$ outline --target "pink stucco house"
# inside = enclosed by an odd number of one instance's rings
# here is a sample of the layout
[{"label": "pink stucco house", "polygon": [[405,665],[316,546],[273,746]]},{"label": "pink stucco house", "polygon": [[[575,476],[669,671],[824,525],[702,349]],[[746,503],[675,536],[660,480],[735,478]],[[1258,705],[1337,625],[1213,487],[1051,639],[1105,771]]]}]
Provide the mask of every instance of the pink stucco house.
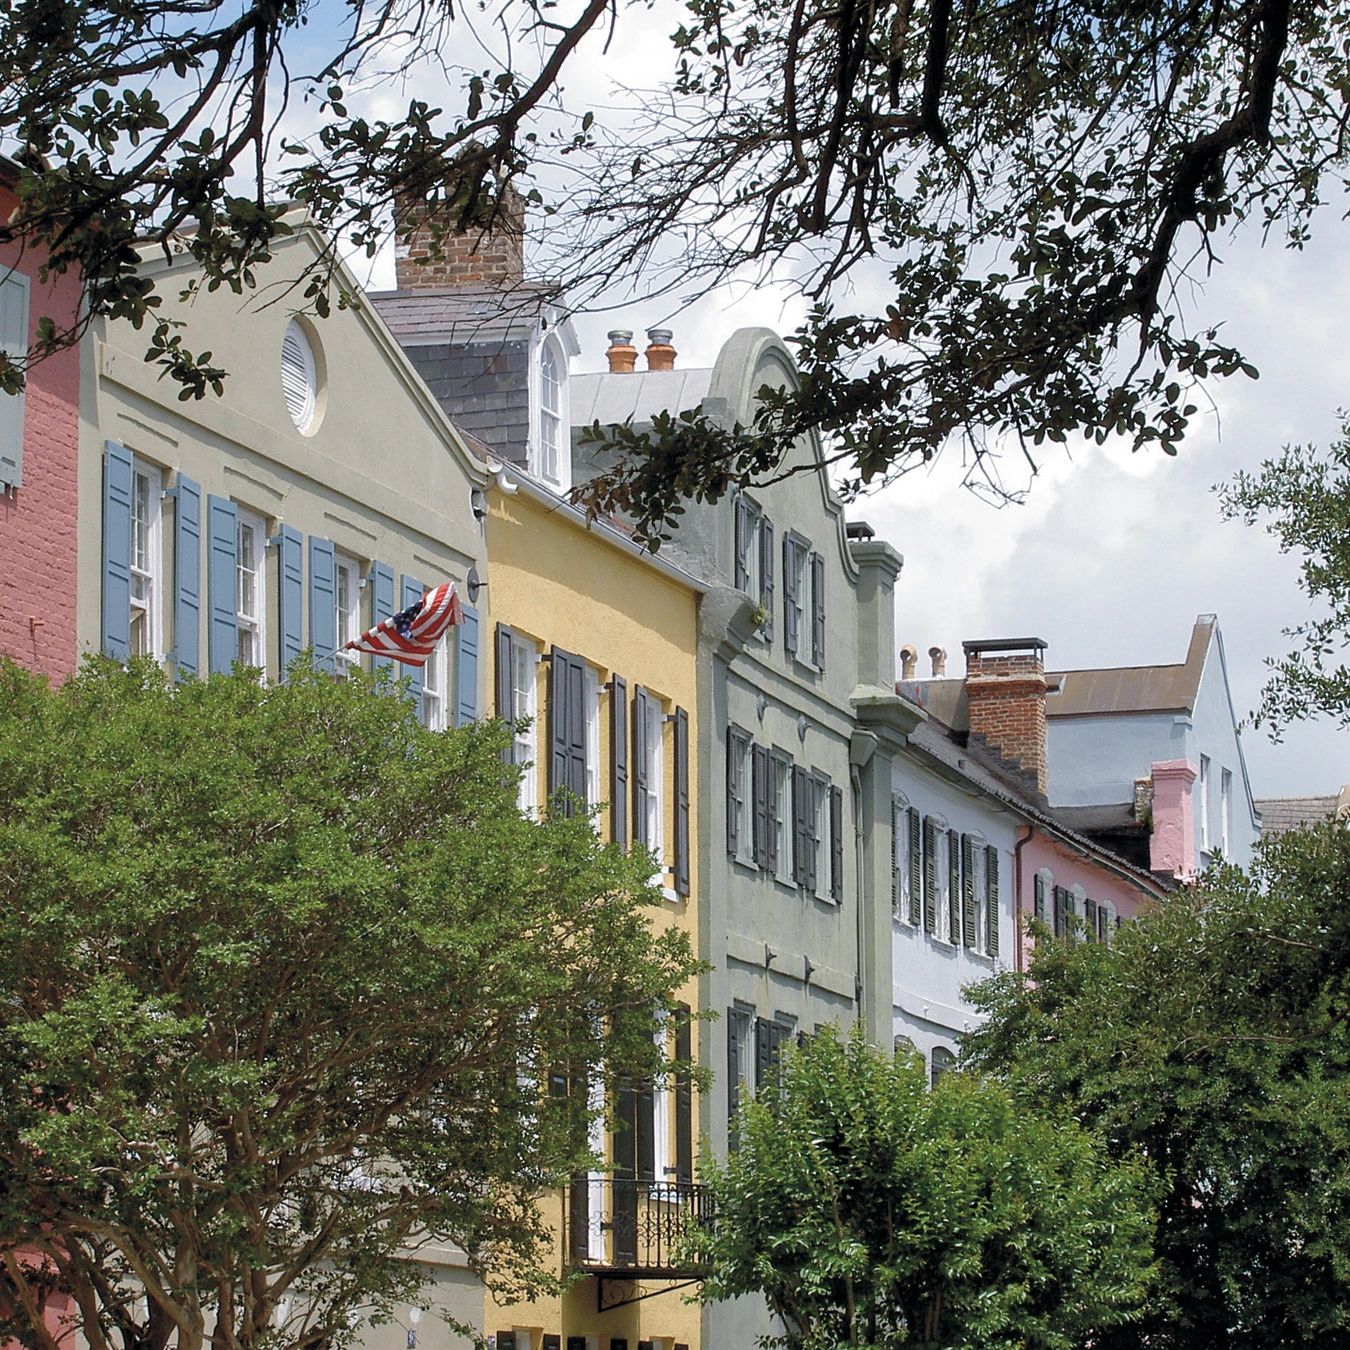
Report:
[{"label": "pink stucco house", "polygon": [[[73,673],[76,663],[75,607],[78,427],[80,356],[76,346],[38,362],[28,375],[26,390],[18,396],[0,394],[0,654],[59,681]],[[13,360],[22,360],[33,343],[40,318],[47,315],[62,329],[77,322],[81,300],[81,281],[71,273],[45,281],[40,276],[43,252],[20,242],[0,242],[0,351]],[[14,188],[20,169],[0,156],[0,222],[8,221],[19,203]]]}]

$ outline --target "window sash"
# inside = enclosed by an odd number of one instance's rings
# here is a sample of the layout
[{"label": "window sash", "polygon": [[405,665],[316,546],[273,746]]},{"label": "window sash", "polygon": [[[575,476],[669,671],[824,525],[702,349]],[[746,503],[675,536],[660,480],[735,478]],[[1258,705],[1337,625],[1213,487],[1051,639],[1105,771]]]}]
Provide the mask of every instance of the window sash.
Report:
[{"label": "window sash", "polygon": [[158,591],[161,551],[160,542],[160,477],[158,472],[133,459],[131,506],[130,593],[130,652],[132,656],[159,655]]},{"label": "window sash", "polygon": [[236,658],[240,664],[265,670],[263,615],[265,588],[265,533],[260,519],[239,511],[236,521]]},{"label": "window sash", "polygon": [[528,727],[518,727],[514,734],[512,747],[513,763],[523,767],[518,787],[518,808],[523,811],[532,811],[537,803],[536,770],[537,753],[536,749],[537,651],[534,644],[517,636],[512,641],[512,690],[513,722],[529,719]]},{"label": "window sash", "polygon": [[665,871],[666,855],[664,832],[663,731],[664,716],[660,703],[649,693],[646,709],[647,724],[644,743],[647,790],[643,802],[645,817],[647,846],[656,857],[661,871]]}]

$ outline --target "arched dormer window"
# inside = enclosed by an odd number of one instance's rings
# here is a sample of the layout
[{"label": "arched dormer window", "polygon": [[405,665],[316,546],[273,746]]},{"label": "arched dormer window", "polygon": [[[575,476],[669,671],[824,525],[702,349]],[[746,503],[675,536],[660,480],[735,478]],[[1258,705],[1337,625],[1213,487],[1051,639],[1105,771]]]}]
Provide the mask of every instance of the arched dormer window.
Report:
[{"label": "arched dormer window", "polygon": [[537,377],[538,388],[536,442],[533,469],[537,477],[552,487],[566,491],[571,487],[571,463],[569,435],[567,388],[567,359],[558,337],[550,332],[539,346]]}]

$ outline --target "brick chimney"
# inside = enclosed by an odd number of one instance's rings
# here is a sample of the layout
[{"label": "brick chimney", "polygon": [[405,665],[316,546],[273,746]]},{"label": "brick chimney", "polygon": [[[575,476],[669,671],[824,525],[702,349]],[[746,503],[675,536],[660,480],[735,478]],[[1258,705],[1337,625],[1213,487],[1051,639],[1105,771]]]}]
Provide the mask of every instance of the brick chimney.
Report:
[{"label": "brick chimney", "polygon": [[648,371],[673,371],[677,353],[671,344],[672,330],[657,328],[646,330],[649,344],[645,351]]},{"label": "brick chimney", "polygon": [[471,226],[463,234],[455,231],[458,212],[443,190],[429,194],[396,193],[394,204],[396,231],[396,274],[398,290],[419,290],[458,287],[508,288],[523,282],[525,202],[518,192],[508,184],[503,188],[491,228],[485,231]]},{"label": "brick chimney", "polygon": [[1046,682],[1042,656],[1047,644],[1038,637],[964,642],[963,649],[966,659],[965,691],[968,700],[970,741],[984,744],[1005,761],[1027,775],[1042,799],[1047,791],[1046,734]]},{"label": "brick chimney", "polygon": [[611,330],[608,334],[610,344],[606,352],[610,373],[632,373],[635,369],[637,350],[632,343],[633,334],[631,330]]}]

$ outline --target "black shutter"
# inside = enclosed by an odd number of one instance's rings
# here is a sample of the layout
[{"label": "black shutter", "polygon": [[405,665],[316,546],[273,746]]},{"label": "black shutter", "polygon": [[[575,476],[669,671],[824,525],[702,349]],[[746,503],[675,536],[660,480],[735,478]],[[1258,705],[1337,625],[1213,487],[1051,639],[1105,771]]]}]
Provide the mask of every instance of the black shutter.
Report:
[{"label": "black shutter", "polygon": [[766,754],[766,781],[767,800],[766,815],[767,845],[766,868],[776,876],[780,862],[778,854],[780,817],[783,805],[782,799],[791,773],[791,761],[778,753]]},{"label": "black shutter", "polygon": [[674,889],[679,896],[690,895],[690,810],[689,787],[689,730],[688,713],[678,706],[675,710],[674,735],[674,774],[675,796],[674,845]]},{"label": "black shutter", "polygon": [[516,1337],[514,1331],[499,1330],[496,1334],[496,1342],[497,1350],[516,1350]]},{"label": "black shutter", "polygon": [[627,1078],[619,1078],[615,1091],[615,1126],[613,1138],[613,1198],[611,1218],[614,1257],[617,1264],[632,1264],[636,1262],[637,1214],[637,1113],[636,1092]]},{"label": "black shutter", "polygon": [[814,552],[811,556],[812,597],[812,661],[818,668],[823,669],[825,662],[825,564],[823,556]]},{"label": "black shutter", "polygon": [[562,1350],[560,1334],[544,1334],[541,1343],[541,1350]]},{"label": "black shutter", "polygon": [[573,815],[586,801],[586,763],[585,666],[578,658],[555,646],[550,653],[549,708],[549,795],[568,794],[560,806],[566,815]]},{"label": "black shutter", "polygon": [[1098,909],[1097,902],[1090,897],[1086,897],[1084,904],[1085,911],[1084,918],[1084,929],[1086,941],[1096,942],[1099,938],[1097,913]]},{"label": "black shutter", "polygon": [[920,916],[922,893],[922,862],[923,856],[921,826],[919,811],[911,807],[908,812],[910,888],[908,907],[908,921],[917,926],[920,921]]},{"label": "black shutter", "polygon": [[1053,931],[1055,937],[1064,937],[1067,927],[1067,893],[1062,887],[1056,886],[1053,889]]},{"label": "black shutter", "polygon": [[792,537],[785,537],[783,543],[784,641],[784,647],[787,655],[796,655],[798,648],[798,581],[795,564],[796,545]]},{"label": "black shutter", "polygon": [[744,771],[742,742],[738,732],[729,726],[726,733],[726,838],[728,855],[733,858],[738,856],[740,846],[738,802],[744,798]]},{"label": "black shutter", "polygon": [[962,902],[962,941],[967,948],[974,949],[977,944],[976,924],[977,920],[975,888],[974,847],[970,835],[963,834],[960,840],[961,852]]},{"label": "black shutter", "polygon": [[1043,875],[1038,874],[1035,878],[1034,897],[1034,916],[1036,920],[1042,923],[1046,922],[1046,883]]},{"label": "black shutter", "polygon": [[755,1069],[756,1091],[762,1090],[769,1078],[772,1068],[774,1047],[772,1036],[772,1024],[768,1019],[756,1017],[754,1025],[755,1031]]},{"label": "black shutter", "polygon": [[[681,1184],[692,1183],[692,1082],[689,1067],[681,1067],[677,1071],[675,1085],[675,1127],[676,1181]],[[680,1003],[677,1008],[678,1020],[675,1031],[675,1056],[682,1066],[688,1066],[692,1060],[692,1037],[689,1006]]]},{"label": "black shutter", "polygon": [[954,830],[949,830],[947,843],[948,859],[948,914],[949,924],[948,937],[953,944],[960,944],[961,878],[961,859],[959,833]]},{"label": "black shutter", "polygon": [[749,553],[751,541],[751,509],[749,501],[744,496],[738,496],[735,503],[734,534],[734,585],[737,590],[749,591]]},{"label": "black shutter", "polygon": [[843,815],[843,793],[839,787],[830,787],[831,871],[831,897],[837,901],[842,901],[844,890],[844,838]]},{"label": "black shutter", "polygon": [[636,1173],[638,1182],[651,1182],[655,1180],[655,1096],[652,1081],[644,1079],[634,1091],[636,1122]]},{"label": "black shutter", "polygon": [[736,1126],[736,1119],[739,1106],[739,1091],[744,1069],[740,1062],[740,1043],[739,1039],[740,1013],[732,1007],[727,1009],[727,1092],[729,1139],[729,1147],[734,1150],[738,1142]]},{"label": "black shutter", "polygon": [[793,792],[793,881],[804,885],[807,863],[806,855],[808,846],[805,830],[805,823],[807,808],[807,774],[805,769],[795,765],[792,772]]},{"label": "black shutter", "polygon": [[901,857],[900,840],[902,828],[907,830],[907,820],[903,819],[907,813],[894,796],[892,800],[891,839],[892,905],[893,915],[897,918],[902,917],[902,904],[903,894],[901,874]]},{"label": "black shutter", "polygon": [[989,956],[996,958],[999,954],[999,856],[996,846],[988,845],[986,855],[987,861],[986,950]]},{"label": "black shutter", "polygon": [[[567,785],[568,758],[568,712],[566,671],[567,663],[566,654],[555,647],[550,653],[548,703],[549,751],[547,793],[551,799]],[[572,803],[561,805],[564,814],[572,815]]]},{"label": "black shutter", "polygon": [[583,1261],[589,1257],[590,1232],[590,1187],[588,1175],[584,1172],[573,1175],[569,1189],[568,1218],[569,1240],[573,1261]]},{"label": "black shutter", "polygon": [[937,849],[938,827],[931,817],[924,817],[923,822],[923,850],[924,860],[923,883],[923,919],[925,931],[929,933],[936,933],[936,914],[938,879],[937,868]]},{"label": "black shutter", "polygon": [[763,747],[752,744],[750,748],[751,770],[752,832],[752,857],[756,867],[765,868],[768,864],[768,782],[769,766],[768,751]]},{"label": "black shutter", "polygon": [[632,704],[632,758],[631,775],[633,788],[632,797],[633,818],[632,827],[632,838],[635,843],[650,847],[652,841],[647,838],[646,799],[648,793],[646,743],[648,698],[645,690],[640,686],[635,686]]},{"label": "black shutter", "polygon": [[568,757],[567,788],[577,799],[583,811],[587,801],[588,738],[587,733],[587,670],[585,664],[573,655],[567,658],[566,681],[566,698],[568,713]]},{"label": "black shutter", "polygon": [[760,574],[760,605],[766,616],[760,631],[766,641],[772,642],[774,629],[774,614],[775,592],[774,582],[775,566],[774,529],[771,520],[762,516],[760,526],[759,552]]},{"label": "black shutter", "polygon": [[621,846],[626,846],[629,840],[628,789],[628,717],[626,680],[616,674],[612,679],[610,688],[611,710],[610,742],[611,754],[611,789],[610,812],[612,840]]},{"label": "black shutter", "polygon": [[[510,628],[499,623],[496,628],[495,647],[495,680],[496,715],[501,720],[508,722],[514,721],[513,686],[514,682],[513,633]],[[509,747],[505,755],[509,763],[511,754]]]}]

